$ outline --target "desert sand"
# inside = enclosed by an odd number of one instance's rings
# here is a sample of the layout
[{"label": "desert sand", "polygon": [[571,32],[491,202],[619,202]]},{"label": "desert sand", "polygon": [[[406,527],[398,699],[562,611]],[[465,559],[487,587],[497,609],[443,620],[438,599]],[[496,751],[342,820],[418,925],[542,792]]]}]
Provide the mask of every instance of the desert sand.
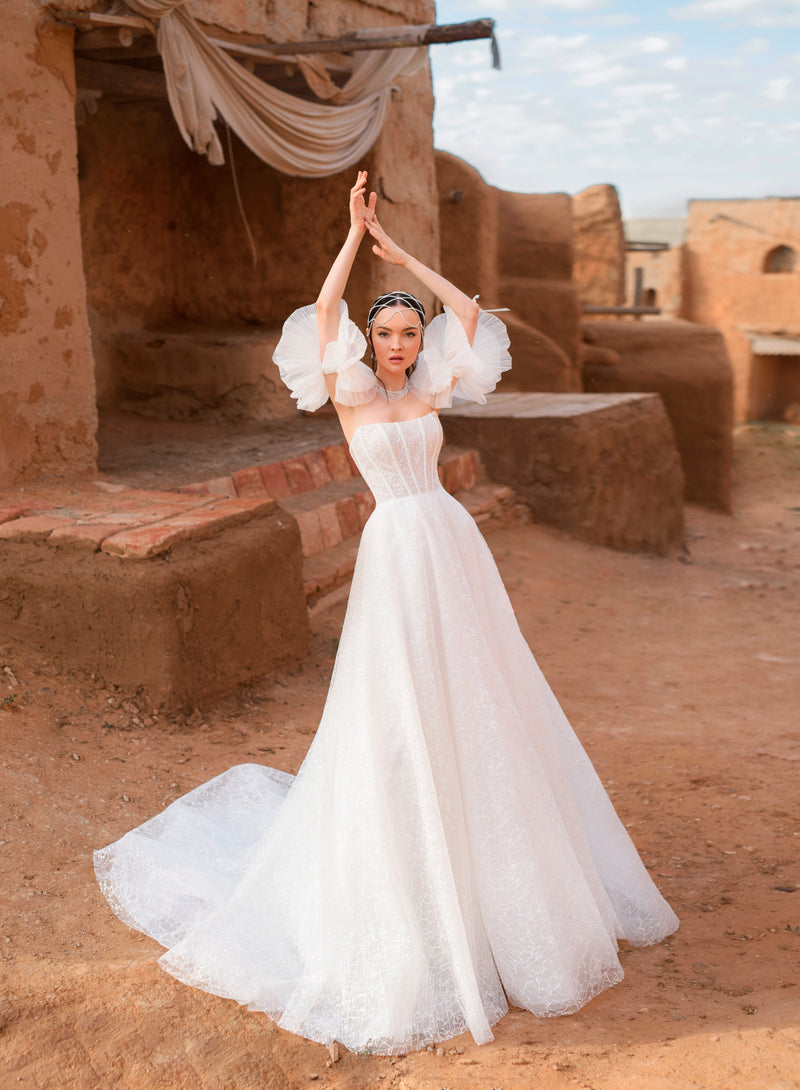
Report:
[{"label": "desert sand", "polygon": [[302,664],[187,718],[159,715],[133,699],[29,657],[0,639],[2,909],[0,916],[0,1087],[97,1090],[264,1090],[387,1087],[397,1090],[587,1090],[608,1087],[614,1090],[783,1090],[800,1085],[800,821],[800,429],[775,425],[738,429],[733,516],[688,508],[686,550],[670,558],[612,552],[531,524],[487,534],[527,640],[595,764],[654,878],[681,918],[681,930],[658,947],[620,950],[626,978],[573,1016],[544,1020],[515,1009],[495,1027],[495,1042],[478,1048],[468,1035],[398,1059],[346,1053],[334,1063],[325,1048],[282,1032],[265,1017],[180,985],[156,967],[159,946],[116,921],[93,880],[90,851],[113,840],[194,786],[233,764],[255,760],[295,772],[312,738],[330,677],[345,602],[314,613],[311,653]]}]

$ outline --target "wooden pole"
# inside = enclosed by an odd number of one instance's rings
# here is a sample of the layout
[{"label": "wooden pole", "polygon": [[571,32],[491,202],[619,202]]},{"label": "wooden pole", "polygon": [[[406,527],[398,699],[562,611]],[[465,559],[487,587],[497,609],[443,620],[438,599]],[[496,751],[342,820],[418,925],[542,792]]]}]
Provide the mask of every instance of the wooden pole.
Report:
[{"label": "wooden pole", "polygon": [[[220,28],[203,25],[205,32],[229,48],[238,44],[263,49],[275,55],[318,53],[334,53],[401,48],[417,45],[449,44],[461,41],[488,39],[493,37],[495,21],[489,17],[459,23],[390,28],[360,29],[337,38],[274,43],[261,36],[246,34],[229,34]],[[74,47],[80,52],[98,49],[106,50],[120,46],[118,32],[123,26],[131,29],[134,38],[154,34],[154,27],[148,20],[133,16],[110,16],[93,12],[74,12],[62,10],[55,4],[49,4],[48,9],[55,18],[75,24],[79,31]]]},{"label": "wooden pole", "polygon": [[373,30],[367,32],[359,31],[334,39],[325,39],[276,44],[266,43],[268,49],[277,54],[289,54],[361,51],[366,50],[402,48],[416,45],[449,44],[457,41],[488,39],[494,35],[494,19],[485,18],[456,24],[432,25],[426,28],[420,27],[420,36],[418,41],[409,38],[407,31],[414,28],[400,28],[394,31],[390,28],[380,34]]},{"label": "wooden pole", "polygon": [[661,307],[642,306],[604,306],[589,304],[582,305],[582,313],[587,314],[602,314],[623,316],[630,315],[637,317],[643,315],[656,315],[661,314]]}]

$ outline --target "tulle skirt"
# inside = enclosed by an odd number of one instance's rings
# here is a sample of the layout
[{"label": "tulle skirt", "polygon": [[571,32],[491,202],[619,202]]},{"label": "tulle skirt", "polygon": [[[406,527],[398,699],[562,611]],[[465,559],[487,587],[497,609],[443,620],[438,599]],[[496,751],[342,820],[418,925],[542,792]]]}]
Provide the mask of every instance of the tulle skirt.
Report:
[{"label": "tulle skirt", "polygon": [[522,636],[489,549],[468,513],[442,489],[379,504],[365,527],[327,702],[315,738],[296,777],[257,765],[238,765],[175,802],[167,810],[95,855],[98,880],[117,915],[168,948],[159,963],[178,979],[272,1016],[282,1027],[327,1045],[336,1039],[352,1050],[388,1054],[422,1047],[469,1030],[478,1044],[492,1039],[491,1027],[513,1003],[543,1017],[572,1013],[623,975],[617,955],[618,939],[640,946],[662,940],[679,922],[655,886]]}]

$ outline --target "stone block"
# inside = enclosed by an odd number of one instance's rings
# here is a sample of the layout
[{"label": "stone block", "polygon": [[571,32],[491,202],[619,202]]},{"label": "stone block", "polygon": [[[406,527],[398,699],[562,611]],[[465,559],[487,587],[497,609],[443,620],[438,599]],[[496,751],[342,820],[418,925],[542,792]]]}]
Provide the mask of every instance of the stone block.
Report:
[{"label": "stone block", "polygon": [[233,497],[237,496],[235,485],[231,477],[222,477],[203,482],[207,488],[209,494]]},{"label": "stone block", "polygon": [[369,516],[375,508],[375,500],[372,494],[368,489],[355,495],[359,510],[359,516],[362,526],[365,524]]},{"label": "stone block", "polygon": [[104,541],[108,538],[127,529],[122,523],[96,522],[87,522],[86,524],[74,523],[54,529],[48,539],[52,545],[64,548],[75,549],[86,552],[95,552],[99,551]]},{"label": "stone block", "polygon": [[202,540],[177,540],[167,554],[139,560],[88,549],[60,547],[52,535],[46,540],[10,542],[0,551],[0,581],[5,591],[0,603],[0,629],[7,640],[19,642],[66,669],[91,671],[102,684],[138,693],[153,707],[184,708],[224,695],[305,653],[308,632],[306,604],[302,589],[302,560],[298,528],[293,518],[273,504],[253,506],[247,521],[234,526],[220,521]]},{"label": "stone block", "polygon": [[336,509],[343,540],[358,534],[362,528],[358,503],[354,495],[340,500],[336,503]]},{"label": "stone block", "polygon": [[320,450],[315,450],[307,453],[303,459],[308,470],[315,488],[319,488],[329,483],[332,479],[324,456]]},{"label": "stone block", "polygon": [[327,504],[318,508],[319,523],[323,541],[323,545],[326,549],[336,546],[342,541],[343,533],[339,520],[336,504]]},{"label": "stone block", "polygon": [[258,467],[249,467],[232,472],[231,477],[238,497],[245,498],[267,498],[268,494],[261,474]]},{"label": "stone block", "polygon": [[73,520],[65,515],[51,514],[50,513],[20,517],[6,522],[0,525],[0,540],[19,542],[33,542],[46,540],[54,530],[70,526]]},{"label": "stone block", "polygon": [[295,517],[298,525],[302,544],[302,556],[307,557],[313,556],[323,551],[325,547],[320,524],[318,507],[296,513]]},{"label": "stone block", "polygon": [[659,397],[645,394],[607,395],[532,394],[491,394],[485,406],[467,405],[440,412],[446,440],[467,448],[477,448],[489,479],[511,487],[526,503],[534,520],[557,527],[585,540],[625,550],[640,550],[663,554],[679,545],[683,537],[682,472],[672,429]]},{"label": "stone block", "polygon": [[278,462],[260,466],[259,470],[268,496],[275,499],[285,498],[293,493],[282,464]]},{"label": "stone block", "polygon": [[299,457],[285,460],[282,464],[292,493],[295,494],[313,490],[314,484],[308,469],[303,459]]},{"label": "stone block", "polygon": [[326,462],[330,476],[332,480],[343,480],[353,476],[353,467],[348,457],[347,448],[344,442],[322,448],[322,452]]},{"label": "stone block", "polygon": [[255,515],[267,513],[276,506],[275,501],[230,500],[218,502],[210,507],[188,509],[160,521],[127,529],[104,540],[100,549],[108,554],[133,559],[143,559],[158,555],[170,549],[180,541],[199,540],[217,533],[222,529],[244,523]]},{"label": "stone block", "polygon": [[660,394],[673,428],[683,467],[686,500],[729,512],[732,500],[733,421],[733,374],[722,335],[715,329],[682,321],[657,320],[644,322],[592,321],[584,323],[584,335],[594,353],[601,349],[608,354],[603,361],[592,355],[583,363],[584,384],[587,392],[651,391]]}]

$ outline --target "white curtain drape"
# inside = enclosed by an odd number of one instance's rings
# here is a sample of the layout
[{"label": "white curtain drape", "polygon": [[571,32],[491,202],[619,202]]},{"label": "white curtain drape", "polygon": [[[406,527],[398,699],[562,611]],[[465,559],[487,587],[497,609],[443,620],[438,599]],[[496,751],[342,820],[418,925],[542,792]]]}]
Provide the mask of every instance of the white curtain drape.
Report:
[{"label": "white curtain drape", "polygon": [[[133,11],[157,22],[157,46],[162,58],[170,104],[181,134],[188,145],[218,166],[225,160],[214,122],[219,114],[258,157],[281,172],[294,176],[313,177],[333,175],[359,162],[378,137],[388,109],[393,83],[400,75],[411,74],[427,60],[427,49],[418,45],[389,50],[356,52],[352,76],[333,98],[335,105],[307,101],[278,90],[249,72],[209,38],[183,6],[184,0],[125,0]],[[419,42],[427,27],[409,28],[409,42]]]}]

